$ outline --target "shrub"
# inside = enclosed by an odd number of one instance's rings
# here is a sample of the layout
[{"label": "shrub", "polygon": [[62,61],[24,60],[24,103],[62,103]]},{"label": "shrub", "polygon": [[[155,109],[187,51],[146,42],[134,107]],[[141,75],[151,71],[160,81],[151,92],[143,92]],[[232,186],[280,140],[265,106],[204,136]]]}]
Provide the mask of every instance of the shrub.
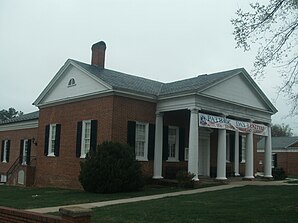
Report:
[{"label": "shrub", "polygon": [[178,173],[177,171],[176,178],[178,182],[178,186],[186,188],[191,188],[195,185],[194,184],[193,178],[195,175],[189,172],[185,171],[179,171]]},{"label": "shrub", "polygon": [[282,169],[284,168],[280,168],[276,167],[278,168],[273,168],[272,173],[274,180],[283,180],[287,178],[287,177],[284,170]]},{"label": "shrub", "polygon": [[140,189],[143,185],[142,172],[140,164],[136,161],[134,149],[130,146],[118,143],[109,142],[105,142],[98,146],[96,152],[90,152],[86,158],[85,162],[81,162],[81,169],[79,179],[85,191],[99,193],[108,193],[121,192],[134,191]]}]

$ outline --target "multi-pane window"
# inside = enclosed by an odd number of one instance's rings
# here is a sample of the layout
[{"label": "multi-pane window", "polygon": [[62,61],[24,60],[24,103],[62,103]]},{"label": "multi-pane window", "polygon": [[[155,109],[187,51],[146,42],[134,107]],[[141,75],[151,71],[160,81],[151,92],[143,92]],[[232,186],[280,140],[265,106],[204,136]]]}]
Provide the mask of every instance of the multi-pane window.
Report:
[{"label": "multi-pane window", "polygon": [[231,143],[230,145],[231,141],[230,143],[230,134],[226,134],[226,162],[229,162],[227,163],[231,162],[230,157],[230,152],[231,154],[230,147]]},{"label": "multi-pane window", "polygon": [[29,147],[29,143],[28,139],[25,139],[23,145],[23,149],[22,147],[23,151],[22,154],[23,156],[21,157],[22,161],[22,164],[25,165],[27,164],[27,158]]},{"label": "multi-pane window", "polygon": [[82,135],[81,154],[81,158],[85,158],[87,153],[90,151],[91,135],[91,120],[87,120],[82,122]]},{"label": "multi-pane window", "polygon": [[147,123],[143,123],[137,122],[136,125],[135,144],[135,149],[136,159],[141,160],[147,160],[148,142],[148,125]]},{"label": "multi-pane window", "polygon": [[9,141],[8,140],[4,140],[4,147],[2,151],[3,155],[2,153],[2,162],[7,163],[8,162],[7,158],[9,151],[8,152],[9,148]]},{"label": "multi-pane window", "polygon": [[55,147],[56,139],[56,124],[51,124],[50,126],[49,139],[48,154],[50,156],[54,156]]},{"label": "multi-pane window", "polygon": [[241,155],[242,159],[241,162],[244,163],[245,163],[246,157],[246,142],[247,140],[246,135],[242,135],[242,143],[241,141],[242,145]]},{"label": "multi-pane window", "polygon": [[179,138],[179,129],[178,127],[174,127],[170,126],[168,129],[168,160],[171,161],[176,161],[178,160]]}]

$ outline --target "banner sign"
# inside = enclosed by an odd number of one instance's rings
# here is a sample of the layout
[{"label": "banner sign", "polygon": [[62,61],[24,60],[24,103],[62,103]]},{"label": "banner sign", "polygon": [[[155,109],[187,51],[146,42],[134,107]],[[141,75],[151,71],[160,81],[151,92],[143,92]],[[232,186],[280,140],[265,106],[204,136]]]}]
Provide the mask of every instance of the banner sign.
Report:
[{"label": "banner sign", "polygon": [[248,133],[253,132],[253,133],[258,135],[267,136],[268,134],[268,127],[264,125],[260,124],[253,123],[230,119],[224,117],[216,116],[200,113],[199,114],[199,126],[201,127],[205,127],[221,129],[225,129],[235,131],[237,130],[242,133]]}]

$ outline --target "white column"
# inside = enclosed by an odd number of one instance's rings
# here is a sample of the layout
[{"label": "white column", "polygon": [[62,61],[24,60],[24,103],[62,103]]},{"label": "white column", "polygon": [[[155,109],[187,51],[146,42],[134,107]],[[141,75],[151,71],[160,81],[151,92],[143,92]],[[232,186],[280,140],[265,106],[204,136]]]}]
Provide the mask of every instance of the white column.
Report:
[{"label": "white column", "polygon": [[219,180],[224,180],[228,179],[226,177],[226,129],[218,129],[218,145],[217,162],[217,175],[216,179]]},{"label": "white column", "polygon": [[199,139],[199,132],[198,113],[198,109],[196,108],[194,108],[190,110],[190,120],[189,139],[189,148],[188,167],[188,172],[195,174],[194,178],[192,179],[198,181],[198,159]]},{"label": "white column", "polygon": [[268,126],[268,135],[265,139],[265,143],[264,160],[264,177],[271,178],[272,178],[272,150],[271,133],[271,128],[272,127]]},{"label": "white column", "polygon": [[162,179],[162,156],[163,138],[163,114],[161,113],[156,113],[156,117],[155,134],[155,141],[154,160],[154,172],[153,179]]},{"label": "white column", "polygon": [[236,130],[235,133],[235,138],[234,145],[235,143],[234,152],[234,172],[235,176],[240,176],[239,171],[239,131]]},{"label": "white column", "polygon": [[251,132],[247,135],[246,152],[246,158],[245,163],[246,161],[245,170],[245,179],[253,179],[254,177],[253,170],[254,172],[253,163],[253,132]]}]

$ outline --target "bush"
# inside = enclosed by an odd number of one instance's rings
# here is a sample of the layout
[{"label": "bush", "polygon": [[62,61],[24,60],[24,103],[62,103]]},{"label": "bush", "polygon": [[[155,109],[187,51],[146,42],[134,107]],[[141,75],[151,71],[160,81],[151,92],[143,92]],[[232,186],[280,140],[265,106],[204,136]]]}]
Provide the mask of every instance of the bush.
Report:
[{"label": "bush", "polygon": [[176,174],[176,178],[178,182],[178,186],[186,188],[193,188],[194,184],[193,177],[196,175],[189,173],[191,172],[184,171],[180,171]]},{"label": "bush", "polygon": [[282,169],[284,168],[273,168],[272,173],[274,180],[283,180],[287,178],[287,177],[284,170]]},{"label": "bush", "polygon": [[85,162],[81,162],[81,169],[79,179],[85,191],[99,193],[108,193],[121,192],[134,191],[140,189],[143,185],[141,165],[136,161],[134,149],[132,147],[118,143],[109,142],[105,142],[98,146],[96,152],[90,152],[86,158]]}]

